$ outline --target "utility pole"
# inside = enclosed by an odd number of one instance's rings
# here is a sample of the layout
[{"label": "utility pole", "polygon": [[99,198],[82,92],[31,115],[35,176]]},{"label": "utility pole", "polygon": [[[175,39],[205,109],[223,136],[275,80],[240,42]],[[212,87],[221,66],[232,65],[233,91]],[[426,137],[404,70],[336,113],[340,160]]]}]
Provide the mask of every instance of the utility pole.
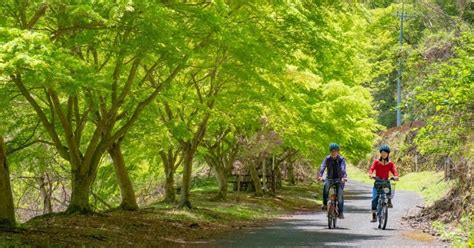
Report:
[{"label": "utility pole", "polygon": [[[398,62],[398,68],[397,89],[397,108],[396,106],[397,112],[397,127],[401,127],[401,93],[402,73],[402,54],[400,54]],[[404,1],[402,0],[402,10],[400,16],[400,33],[399,38],[400,50],[402,50],[403,46],[403,22],[405,17],[404,14]]]}]

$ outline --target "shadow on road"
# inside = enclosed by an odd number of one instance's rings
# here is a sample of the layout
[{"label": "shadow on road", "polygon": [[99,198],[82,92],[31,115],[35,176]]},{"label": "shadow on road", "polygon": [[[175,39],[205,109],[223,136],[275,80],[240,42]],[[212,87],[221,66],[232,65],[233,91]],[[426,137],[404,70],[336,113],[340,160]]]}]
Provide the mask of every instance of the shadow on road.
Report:
[{"label": "shadow on road", "polygon": [[373,224],[375,225],[375,229],[374,227],[373,230],[380,231],[380,232],[389,231],[397,231],[401,229],[391,228],[387,228],[384,230],[385,229],[381,229],[377,228],[377,225],[379,224]]},{"label": "shadow on road", "polygon": [[388,224],[391,227],[384,230],[377,228],[378,223],[370,223],[370,203],[372,186],[353,182],[348,184],[344,194],[345,202],[344,211],[346,219],[338,220],[336,229],[328,229],[327,218],[325,211],[317,210],[311,213],[297,213],[285,216],[263,228],[247,229],[230,233],[224,236],[220,236],[213,240],[204,240],[198,247],[292,247],[299,246],[322,247],[380,247],[384,246],[399,247],[420,247],[424,246],[437,247],[443,247],[443,244],[432,242],[423,242],[418,240],[408,239],[401,234],[405,230],[409,230],[399,224],[402,216],[415,205],[423,201],[416,194],[408,192],[398,192],[397,208],[390,211]]},{"label": "shadow on road", "polygon": [[[372,234],[374,235],[340,233],[329,231],[315,230],[311,231],[307,230],[291,230],[291,229],[281,233],[269,232],[264,232],[254,233],[247,235],[245,240],[235,240],[235,238],[231,240],[222,240],[215,246],[211,245],[211,247],[255,247],[266,246],[264,247],[272,246],[284,247],[291,246],[312,246],[316,244],[319,246],[338,246],[338,247],[358,242],[370,240],[383,240],[383,235]],[[201,244],[204,246],[209,247],[208,245]]]},{"label": "shadow on road", "polygon": [[371,200],[371,196],[366,194],[364,195],[344,195],[344,200],[347,201],[354,200],[352,201],[361,200],[365,200],[369,201]]},{"label": "shadow on road", "polygon": [[351,214],[361,213],[363,214],[367,214],[367,220],[369,220],[370,210],[370,206],[368,206],[365,208],[363,208],[351,205],[345,204],[344,209],[344,215],[347,215],[346,219],[347,218],[349,218]]}]

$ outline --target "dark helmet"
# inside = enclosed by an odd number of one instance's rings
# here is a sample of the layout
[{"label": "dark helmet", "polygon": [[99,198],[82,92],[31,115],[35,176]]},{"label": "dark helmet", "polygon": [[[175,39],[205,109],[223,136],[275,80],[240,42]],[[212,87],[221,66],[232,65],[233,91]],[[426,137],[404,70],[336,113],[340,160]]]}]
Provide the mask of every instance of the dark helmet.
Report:
[{"label": "dark helmet", "polygon": [[340,148],[340,146],[339,145],[335,143],[331,143],[329,146],[329,149],[330,151],[335,150],[339,150]]},{"label": "dark helmet", "polygon": [[379,149],[380,152],[384,151],[388,153],[390,153],[390,151],[391,151],[389,146],[386,144],[382,144]]}]

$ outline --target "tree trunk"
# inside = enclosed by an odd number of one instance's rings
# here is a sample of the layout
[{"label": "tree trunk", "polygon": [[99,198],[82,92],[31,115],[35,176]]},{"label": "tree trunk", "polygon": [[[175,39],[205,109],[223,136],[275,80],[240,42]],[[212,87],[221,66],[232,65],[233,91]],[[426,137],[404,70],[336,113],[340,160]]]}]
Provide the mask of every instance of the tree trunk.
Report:
[{"label": "tree trunk", "polygon": [[[182,208],[182,207],[193,208],[189,199],[190,192],[193,160],[195,154],[197,150],[199,144],[202,140],[206,132],[207,126],[208,121],[211,113],[207,113],[199,125],[198,131],[194,135],[193,139],[187,142],[183,142],[183,179],[181,189],[181,199],[179,207]],[[212,106],[212,102],[209,107],[211,110]]]},{"label": "tree trunk", "polygon": [[4,143],[3,136],[0,136],[0,197],[1,201],[0,202],[0,227],[11,228],[15,226],[15,215],[13,201],[13,197],[10,182],[10,178],[5,146]]},{"label": "tree trunk", "polygon": [[174,185],[174,172],[173,168],[169,168],[169,167],[165,165],[165,172],[166,176],[165,185],[165,195],[164,202],[170,203],[174,203],[176,200],[176,191]]},{"label": "tree trunk", "polygon": [[[461,192],[466,192],[464,193],[463,210],[467,213],[472,213],[472,193],[473,189],[472,166],[471,162],[468,158],[472,157],[472,151],[469,145],[465,145],[462,154],[460,163],[460,167],[459,175]],[[463,143],[463,144],[467,144],[471,143],[474,139],[474,132],[471,131],[467,136]]]},{"label": "tree trunk", "polygon": [[262,186],[260,180],[259,176],[258,178],[258,173],[257,171],[254,163],[250,162],[249,164],[249,168],[251,177],[254,184],[255,189],[256,193],[255,192],[256,196],[263,196]]},{"label": "tree trunk", "polygon": [[218,184],[218,192],[214,199],[217,200],[226,200],[227,194],[227,179],[226,175],[225,166],[222,164],[215,164],[217,165],[213,166],[215,174]]},{"label": "tree trunk", "polygon": [[418,172],[418,156],[416,153],[414,160],[415,158],[415,172]]},{"label": "tree trunk", "polygon": [[77,212],[82,213],[91,213],[92,211],[89,203],[90,189],[93,181],[91,177],[87,175],[82,175],[78,172],[72,171],[72,176],[71,201],[66,211],[68,213],[73,213]]},{"label": "tree trunk", "polygon": [[268,191],[267,186],[267,171],[266,162],[266,158],[262,158],[262,180],[263,188],[264,192],[267,192]]},{"label": "tree trunk", "polygon": [[38,178],[38,182],[40,186],[40,190],[43,200],[43,214],[46,214],[54,212],[53,211],[51,201],[51,190],[47,187],[49,184],[49,180],[45,181],[46,180],[45,175],[47,175],[45,172],[44,175]]},{"label": "tree trunk", "polygon": [[271,174],[271,189],[273,194],[277,193],[276,192],[276,188],[275,171],[275,156],[273,153],[272,157],[272,161]]},{"label": "tree trunk", "polygon": [[177,167],[181,162],[181,161],[177,162],[177,156],[178,152],[177,150],[175,154],[172,149],[169,149],[167,153],[163,152],[165,151],[160,151],[159,153],[161,157],[164,166],[165,176],[165,197],[163,201],[163,202],[170,203],[174,203],[176,200],[176,192],[174,184],[175,183],[174,178],[175,171]]},{"label": "tree trunk", "polygon": [[124,210],[134,211],[138,209],[138,205],[136,199],[134,189],[127,170],[121,149],[120,142],[114,142],[111,146],[108,151],[112,159],[117,178],[121,192],[122,202],[121,200],[120,208]]},{"label": "tree trunk", "polygon": [[277,166],[275,170],[276,178],[276,183],[275,181],[276,189],[281,189],[282,187],[282,174],[279,166]]},{"label": "tree trunk", "polygon": [[288,176],[289,184],[292,185],[296,185],[296,183],[294,171],[294,167],[293,163],[288,163]]},{"label": "tree trunk", "polygon": [[227,195],[227,177],[228,173],[226,164],[224,159],[220,157],[211,151],[210,154],[204,156],[205,159],[207,163],[212,169],[214,173],[214,175],[218,184],[218,190],[217,194],[213,197],[213,200],[220,201],[220,200],[224,200],[225,202]]},{"label": "tree trunk", "polygon": [[190,144],[187,144],[185,149],[183,149],[183,158],[184,156],[183,164],[183,175],[181,189],[180,199],[180,203],[179,207],[183,208],[184,207],[190,208],[191,210],[192,206],[191,203],[189,199],[191,183],[192,167],[193,160],[194,154],[194,150],[191,146]]}]

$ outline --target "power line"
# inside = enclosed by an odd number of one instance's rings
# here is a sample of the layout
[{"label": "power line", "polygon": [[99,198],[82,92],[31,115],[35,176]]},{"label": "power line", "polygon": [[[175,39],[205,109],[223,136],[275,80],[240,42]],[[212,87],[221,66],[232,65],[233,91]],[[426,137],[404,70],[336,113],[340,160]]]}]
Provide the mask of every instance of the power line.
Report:
[{"label": "power line", "polygon": [[[401,126],[402,119],[401,108],[401,94],[402,74],[402,69],[403,63],[402,59],[402,55],[401,52],[398,61],[398,67],[397,74],[398,72],[397,83],[397,104],[396,108],[397,116],[396,115],[397,123],[397,127]],[[400,15],[400,32],[399,39],[400,51],[402,51],[403,45],[404,24],[404,20],[407,16],[404,12],[404,1],[402,0],[402,9]]]}]

